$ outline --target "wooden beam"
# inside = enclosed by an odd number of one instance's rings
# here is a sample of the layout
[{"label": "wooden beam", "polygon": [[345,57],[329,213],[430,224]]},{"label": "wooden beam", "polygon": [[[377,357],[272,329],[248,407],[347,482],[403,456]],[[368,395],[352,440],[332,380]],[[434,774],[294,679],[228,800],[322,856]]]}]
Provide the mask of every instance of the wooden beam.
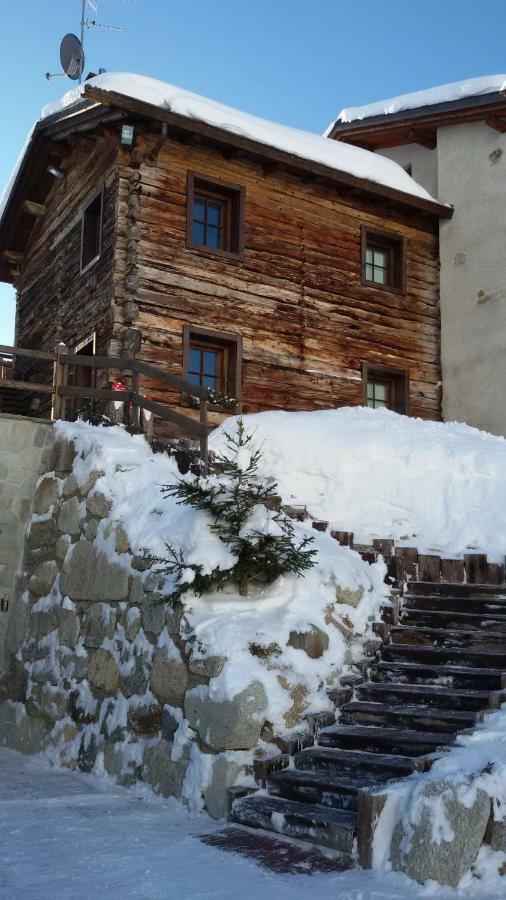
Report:
[{"label": "wooden beam", "polygon": [[494,116],[486,119],[485,122],[489,127],[502,133],[506,133],[506,118],[502,118],[498,116]]},{"label": "wooden beam", "polygon": [[8,262],[14,265],[22,264],[23,259],[23,253],[17,251],[5,250],[3,255]]},{"label": "wooden beam", "polygon": [[46,209],[45,205],[29,200],[25,200],[23,204],[23,211],[35,217],[40,217],[45,215]]},{"label": "wooden beam", "polygon": [[408,131],[408,137],[411,142],[418,144],[432,150],[436,148],[437,142],[435,134],[428,134],[427,132],[423,132],[418,129],[412,129]]}]

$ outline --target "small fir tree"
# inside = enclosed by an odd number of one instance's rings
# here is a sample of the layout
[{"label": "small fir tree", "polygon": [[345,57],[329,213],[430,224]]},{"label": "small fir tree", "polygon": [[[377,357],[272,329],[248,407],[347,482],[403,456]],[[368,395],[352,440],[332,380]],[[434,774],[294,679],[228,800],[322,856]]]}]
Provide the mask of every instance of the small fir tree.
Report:
[{"label": "small fir tree", "polygon": [[316,550],[310,548],[314,538],[307,536],[297,543],[292,522],[277,506],[276,483],[268,482],[259,476],[260,449],[253,448],[253,434],[246,434],[244,424],[240,418],[235,436],[227,435],[227,452],[216,456],[208,475],[199,475],[162,488],[164,495],[175,497],[179,504],[187,504],[210,514],[213,519],[212,529],[236,558],[235,564],[229,569],[216,568],[206,575],[202,565],[186,563],[183,552],[167,544],[168,557],[150,559],[160,565],[163,572],[176,576],[178,584],[168,599],[174,600],[190,589],[199,595],[207,592],[221,590],[229,583],[238,584],[240,595],[246,595],[251,582],[271,583],[282,574],[301,574],[315,564]]}]

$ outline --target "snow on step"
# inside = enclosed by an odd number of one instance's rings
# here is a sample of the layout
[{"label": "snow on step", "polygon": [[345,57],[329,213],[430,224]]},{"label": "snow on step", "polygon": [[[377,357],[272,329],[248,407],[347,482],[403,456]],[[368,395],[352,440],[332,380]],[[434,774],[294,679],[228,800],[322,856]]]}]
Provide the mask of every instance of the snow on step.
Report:
[{"label": "snow on step", "polygon": [[416,645],[465,647],[481,649],[485,646],[497,650],[502,648],[506,649],[506,632],[490,632],[473,629],[436,628],[429,626],[403,625],[405,624],[391,627],[390,637],[393,644],[407,644]]},{"label": "snow on step", "polygon": [[385,780],[411,774],[416,769],[416,762],[414,758],[399,754],[381,753],[372,752],[365,750],[351,750],[336,748],[319,747],[311,750],[303,751],[295,756],[294,761],[296,769],[324,772],[339,777],[345,773],[358,777],[368,778],[372,777]]},{"label": "snow on step", "polygon": [[438,647],[415,644],[394,643],[384,647],[382,655],[383,661],[408,659],[409,660],[439,664],[447,662],[455,662],[461,666],[478,667],[489,665],[497,669],[506,669],[506,652],[501,652],[497,650],[480,649],[474,648]]},{"label": "snow on step", "polygon": [[427,664],[396,661],[380,661],[374,669],[373,676],[375,681],[387,682],[391,680],[398,680],[402,678],[405,682],[430,684],[434,682],[441,685],[488,689],[493,690],[501,689],[504,676],[502,669],[472,667],[448,665],[431,665]]},{"label": "snow on step", "polygon": [[287,769],[268,778],[268,790],[271,795],[306,803],[315,803],[339,809],[355,810],[357,802],[356,798],[359,790],[366,787],[371,787],[378,783],[379,779],[367,779],[363,776],[355,776],[347,774],[332,776],[326,771],[314,771],[295,769]]},{"label": "snow on step", "polygon": [[255,828],[261,828],[294,838],[334,849],[348,855],[352,853],[356,822],[356,813],[315,805],[311,805],[269,796],[255,794],[235,801],[232,808],[233,819],[240,824]]}]

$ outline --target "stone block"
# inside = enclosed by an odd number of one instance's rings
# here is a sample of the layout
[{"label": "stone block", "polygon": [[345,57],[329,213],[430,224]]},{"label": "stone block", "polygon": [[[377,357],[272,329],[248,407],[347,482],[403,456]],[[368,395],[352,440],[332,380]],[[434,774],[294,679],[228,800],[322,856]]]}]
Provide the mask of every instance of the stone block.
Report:
[{"label": "stone block", "polygon": [[80,621],[77,613],[73,610],[60,607],[58,615],[59,620],[58,625],[59,637],[60,643],[72,648],[74,648],[79,640],[80,630]]},{"label": "stone block", "polygon": [[161,734],[164,739],[170,742],[173,741],[175,733],[176,733],[179,727],[181,719],[168,707],[164,707],[162,712],[161,723]]},{"label": "stone block", "polygon": [[227,758],[227,756],[217,756],[214,760],[211,777],[203,793],[206,808],[210,816],[215,819],[225,818],[227,814],[227,792],[230,787],[234,785],[239,776],[244,773],[244,766],[238,761]]},{"label": "stone block", "polygon": [[72,552],[66,557],[61,578],[61,591],[75,601],[118,601],[125,600],[128,594],[129,583],[127,570],[114,561],[109,561],[107,554],[103,551],[98,551],[93,544],[86,540],[81,540],[74,545]]},{"label": "stone block", "polygon": [[76,451],[73,442],[63,439],[59,439],[54,442],[51,451],[51,459],[48,467],[60,475],[64,475],[71,472],[76,455]]},{"label": "stone block", "polygon": [[62,504],[57,524],[60,532],[76,536],[80,534],[80,506],[77,497],[73,497]]},{"label": "stone block", "polygon": [[90,605],[86,618],[85,646],[99,647],[106,638],[111,639],[114,635],[116,628],[116,613],[114,609],[108,605],[100,602],[100,603]]},{"label": "stone block", "polygon": [[79,494],[82,499],[89,494],[93,488],[98,479],[102,477],[105,473],[100,470],[92,470],[89,475],[85,482],[79,487]]},{"label": "stone block", "polygon": [[188,752],[183,752],[182,757],[174,762],[171,758],[171,744],[162,739],[158,744],[145,750],[142,774],[143,780],[152,786],[155,791],[165,797],[172,796],[180,798],[182,793],[185,773],[188,762]]},{"label": "stone block", "polygon": [[29,582],[29,589],[33,595],[40,597],[48,595],[51,591],[56,577],[58,573],[57,563],[51,560],[47,560],[35,568]]},{"label": "stone block", "polygon": [[39,640],[57,629],[58,625],[58,607],[56,604],[46,610],[36,611],[32,611],[30,619],[30,632],[33,637]]},{"label": "stone block", "polygon": [[140,629],[141,621],[141,612],[139,608],[135,606],[129,607],[124,616],[124,620],[125,636],[128,641],[134,641]]},{"label": "stone block", "polygon": [[28,716],[21,704],[16,704],[6,701],[0,705],[0,743],[12,749],[27,755],[31,755],[41,752],[45,747],[47,740],[48,730],[45,720],[41,717]]},{"label": "stone block", "polygon": [[[421,814],[416,816],[416,821],[404,827],[402,821],[395,827],[390,850],[390,857],[394,870],[402,871],[418,882],[424,882],[430,879],[445,885],[456,887],[462,877],[470,868],[474,862],[484,838],[490,814],[490,797],[482,790],[477,788],[474,803],[469,807],[459,800],[459,786],[447,781],[429,782],[415,801],[421,804]],[[439,822],[443,814],[449,830],[439,834],[439,843],[433,840],[433,830],[431,812],[436,806]]]},{"label": "stone block", "polygon": [[95,519],[90,519],[86,524],[84,530],[84,535],[87,540],[93,542],[97,535],[99,522]]},{"label": "stone block", "polygon": [[40,482],[35,493],[34,506],[34,513],[38,515],[46,515],[59,501],[59,488],[57,479],[52,476],[45,476]]},{"label": "stone block", "polygon": [[86,502],[86,508],[88,513],[100,519],[104,519],[108,517],[112,507],[112,502],[99,491],[96,491],[89,496]]},{"label": "stone block", "polygon": [[142,577],[136,574],[132,579],[129,596],[129,603],[133,606],[142,606],[144,599],[144,590]]},{"label": "stone block", "polygon": [[210,679],[218,676],[221,672],[227,660],[227,657],[215,656],[210,656],[202,659],[190,659],[187,664],[190,671],[195,674]]},{"label": "stone block", "polygon": [[119,669],[115,659],[110,651],[103,649],[99,649],[91,655],[89,666],[89,679],[91,684],[98,690],[107,695],[114,695],[118,689],[119,683]]},{"label": "stone block", "polygon": [[107,742],[104,748],[104,767],[107,773],[119,784],[125,787],[131,787],[141,776],[141,766],[132,759],[126,759],[121,748],[117,744]]},{"label": "stone block", "polygon": [[28,565],[36,565],[41,562],[55,557],[55,547],[57,536],[57,527],[54,519],[48,519],[32,522],[27,536],[25,545],[26,549],[26,561]]},{"label": "stone block", "polygon": [[262,682],[255,681],[230,700],[217,701],[210,698],[205,689],[197,688],[187,691],[184,703],[185,716],[188,720],[191,727],[196,730],[204,743],[216,750],[233,750],[250,749],[257,745],[263,722],[263,714],[267,708],[267,698]]},{"label": "stone block", "polygon": [[144,631],[148,634],[158,636],[161,632],[165,624],[165,602],[159,593],[145,593],[144,598],[142,612],[142,622]]},{"label": "stone block", "polygon": [[125,531],[121,526],[117,526],[115,530],[115,549],[116,553],[121,554],[129,552],[130,546],[128,537]]},{"label": "stone block", "polygon": [[57,560],[62,561],[64,560],[67,552],[72,542],[70,535],[66,534],[62,534],[57,538],[55,546],[55,555]]},{"label": "stone block", "polygon": [[493,850],[506,853],[506,820],[496,821],[492,819],[489,825],[489,832],[488,836],[490,845]]},{"label": "stone block", "polygon": [[184,613],[184,606],[178,601],[170,601],[165,604],[165,622],[169,635],[173,636],[179,636],[181,632],[181,624]]},{"label": "stone block", "polygon": [[125,697],[130,697],[134,695],[143,695],[146,691],[148,687],[148,680],[146,675],[141,657],[137,656],[133,658],[133,665],[130,672],[126,672],[122,671],[120,678],[120,689]]},{"label": "stone block", "polygon": [[78,487],[77,480],[73,472],[65,481],[63,485],[62,494],[64,498],[68,498],[74,496],[78,491]]},{"label": "stone block", "polygon": [[82,738],[78,756],[78,766],[80,770],[86,773],[90,773],[92,771],[95,764],[98,751],[98,743],[95,734],[89,734],[85,733]]},{"label": "stone block", "polygon": [[288,645],[296,649],[303,650],[311,659],[319,659],[329,647],[329,639],[327,634],[316,626],[312,624],[307,631],[292,631],[289,636]]},{"label": "stone block", "polygon": [[162,647],[156,651],[151,674],[151,691],[162,703],[177,707],[182,706],[185,695],[189,685],[189,677],[187,669],[179,652],[175,653],[173,658],[168,655],[166,648]]},{"label": "stone block", "polygon": [[40,706],[44,714],[53,722],[63,718],[67,712],[68,700],[68,696],[66,692],[56,689],[51,689],[47,686],[43,686],[41,690],[40,699]]}]

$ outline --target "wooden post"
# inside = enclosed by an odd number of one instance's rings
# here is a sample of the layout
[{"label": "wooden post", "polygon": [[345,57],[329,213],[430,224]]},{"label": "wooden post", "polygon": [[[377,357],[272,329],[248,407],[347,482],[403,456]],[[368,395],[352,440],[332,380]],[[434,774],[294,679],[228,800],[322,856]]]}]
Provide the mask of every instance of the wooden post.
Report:
[{"label": "wooden post", "polygon": [[207,400],[201,398],[200,403],[200,422],[201,426],[200,447],[200,457],[206,466],[208,462],[208,425],[207,404]]},{"label": "wooden post", "polygon": [[53,385],[54,389],[53,398],[52,417],[53,421],[60,419],[65,419],[66,405],[66,398],[60,395],[59,388],[67,383],[67,367],[64,361],[65,354],[69,351],[64,342],[60,342],[57,346],[56,350],[57,354],[57,358],[54,364],[53,379]]},{"label": "wooden post", "polygon": [[141,410],[139,405],[135,403],[135,399],[140,396],[140,374],[133,368],[131,378],[131,391],[130,414],[130,426],[137,431],[140,431],[140,418]]}]

